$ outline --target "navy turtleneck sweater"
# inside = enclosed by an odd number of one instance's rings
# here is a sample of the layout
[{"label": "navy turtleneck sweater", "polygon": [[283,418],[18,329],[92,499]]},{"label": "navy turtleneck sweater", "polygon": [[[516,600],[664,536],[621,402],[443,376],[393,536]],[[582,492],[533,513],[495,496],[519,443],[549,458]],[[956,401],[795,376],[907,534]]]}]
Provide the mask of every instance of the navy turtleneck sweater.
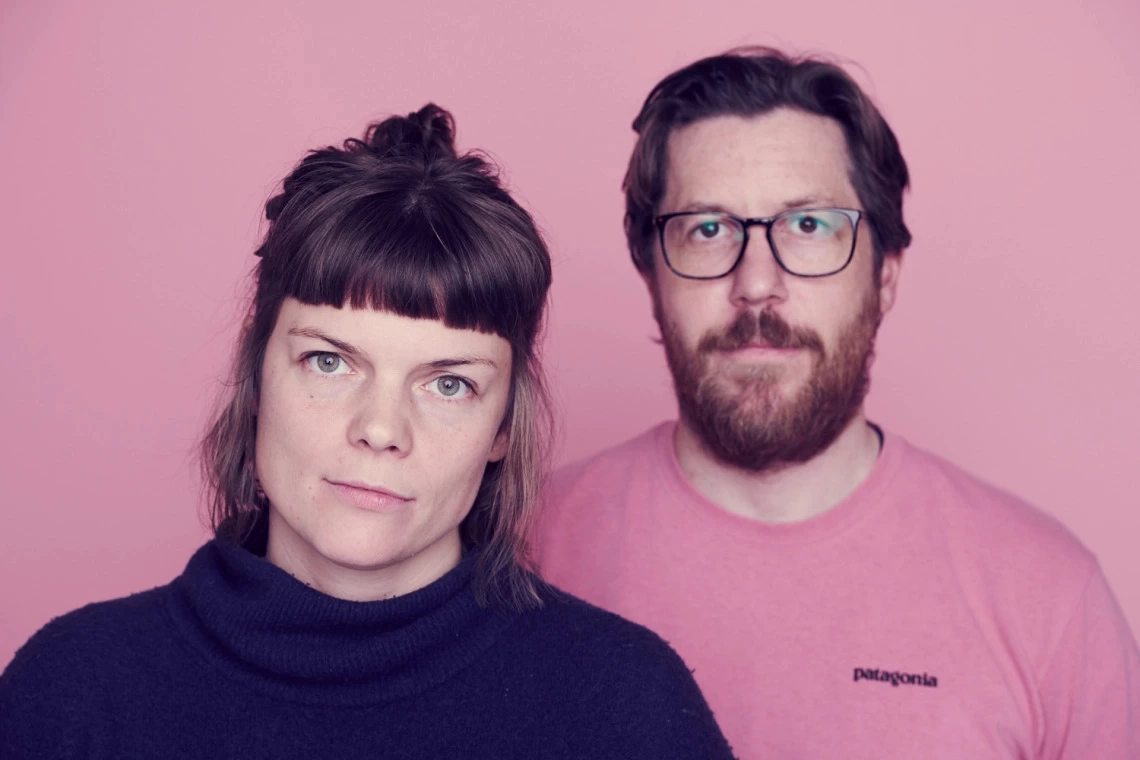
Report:
[{"label": "navy turtleneck sweater", "polygon": [[310,588],[246,549],[214,541],[195,552],[184,573],[168,585],[118,600],[91,605],[52,621],[23,647],[0,678],[0,758],[23,758],[250,757],[279,758],[731,758],[731,754],[690,674],[678,656],[654,633],[555,590],[543,589],[543,609],[521,613],[477,606],[471,589],[473,557],[431,585],[396,599],[364,603],[339,600]]}]

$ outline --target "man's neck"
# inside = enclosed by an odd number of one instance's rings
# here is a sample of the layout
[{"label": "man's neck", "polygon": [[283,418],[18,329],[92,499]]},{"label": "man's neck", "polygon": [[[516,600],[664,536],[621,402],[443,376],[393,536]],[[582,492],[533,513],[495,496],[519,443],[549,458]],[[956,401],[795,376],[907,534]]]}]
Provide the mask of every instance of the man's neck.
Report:
[{"label": "man's neck", "polygon": [[728,465],[714,458],[683,419],[678,423],[674,439],[675,451],[683,473],[698,491],[723,509],[761,522],[786,523],[802,521],[826,512],[847,498],[870,473],[878,456],[880,445],[879,436],[860,412],[825,450],[807,462],[782,466],[769,471],[755,472]]}]

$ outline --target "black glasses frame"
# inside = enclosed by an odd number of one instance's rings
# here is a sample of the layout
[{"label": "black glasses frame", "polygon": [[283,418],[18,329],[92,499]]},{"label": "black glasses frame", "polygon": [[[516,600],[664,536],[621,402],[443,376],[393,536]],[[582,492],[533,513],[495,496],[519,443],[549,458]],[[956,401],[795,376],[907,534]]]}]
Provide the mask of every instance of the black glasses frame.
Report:
[{"label": "black glasses frame", "polygon": [[[658,231],[659,244],[666,264],[673,273],[685,279],[704,280],[720,279],[729,275],[738,267],[743,258],[749,242],[749,228],[755,226],[764,226],[770,251],[782,270],[794,276],[805,278],[815,278],[831,276],[840,272],[848,266],[853,258],[858,238],[859,222],[864,212],[854,209],[831,207],[819,207],[815,208],[791,209],[770,217],[760,218],[742,218],[726,212],[680,212],[661,215],[653,219]],[[826,273],[805,275],[794,272],[788,268],[780,257],[777,246],[772,238],[772,226],[781,219],[794,215],[808,213],[814,211],[826,211],[843,213],[851,222],[853,230],[851,246],[847,258],[839,268]],[[695,276],[682,273],[677,270],[669,259],[665,241],[665,227],[670,219],[687,216],[706,216],[714,213],[732,219],[742,227],[743,237],[739,253],[730,268],[722,274],[711,276]]]}]

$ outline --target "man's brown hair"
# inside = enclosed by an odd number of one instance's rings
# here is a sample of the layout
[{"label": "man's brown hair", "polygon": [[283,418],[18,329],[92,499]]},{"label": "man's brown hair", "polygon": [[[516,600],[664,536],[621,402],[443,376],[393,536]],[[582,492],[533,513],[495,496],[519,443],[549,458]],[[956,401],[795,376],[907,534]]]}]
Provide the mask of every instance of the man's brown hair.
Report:
[{"label": "man's brown hair", "polygon": [[717,116],[758,116],[779,108],[790,108],[834,119],[843,129],[851,161],[850,178],[862,205],[871,230],[877,273],[883,256],[902,252],[912,241],[902,215],[902,198],[910,178],[895,135],[874,105],[850,76],[835,64],[816,58],[793,58],[773,48],[749,47],[702,59],[667,76],[653,88],[632,126],[638,137],[623,184],[626,197],[625,232],[634,264],[642,273],[653,271],[656,240],[654,218],[662,212],[659,206],[666,190],[667,142],[674,129]]}]

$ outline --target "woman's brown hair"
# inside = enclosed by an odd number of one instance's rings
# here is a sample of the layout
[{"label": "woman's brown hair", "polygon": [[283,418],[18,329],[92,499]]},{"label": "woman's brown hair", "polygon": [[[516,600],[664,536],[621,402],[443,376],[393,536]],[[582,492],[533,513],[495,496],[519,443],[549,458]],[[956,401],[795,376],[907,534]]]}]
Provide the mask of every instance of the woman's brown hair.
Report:
[{"label": "woman's brown hair", "polygon": [[201,444],[200,452],[211,525],[219,539],[243,542],[263,520],[268,504],[257,483],[254,458],[262,361],[283,300],[290,297],[311,305],[367,307],[417,319],[434,319],[456,329],[473,329],[503,337],[512,348],[511,394],[502,425],[508,436],[506,457],[487,466],[474,506],[460,527],[465,546],[479,549],[475,586],[480,601],[523,609],[539,605],[526,545],[533,508],[538,501],[550,428],[549,408],[537,351],[551,275],[549,253],[532,219],[502,187],[493,164],[477,154],[456,155],[452,115],[432,103],[405,117],[393,117],[370,126],[363,137],[309,153],[284,181],[282,192],[266,202],[265,213],[269,225],[254,273],[254,291],[245,325],[237,344],[227,396]]}]

